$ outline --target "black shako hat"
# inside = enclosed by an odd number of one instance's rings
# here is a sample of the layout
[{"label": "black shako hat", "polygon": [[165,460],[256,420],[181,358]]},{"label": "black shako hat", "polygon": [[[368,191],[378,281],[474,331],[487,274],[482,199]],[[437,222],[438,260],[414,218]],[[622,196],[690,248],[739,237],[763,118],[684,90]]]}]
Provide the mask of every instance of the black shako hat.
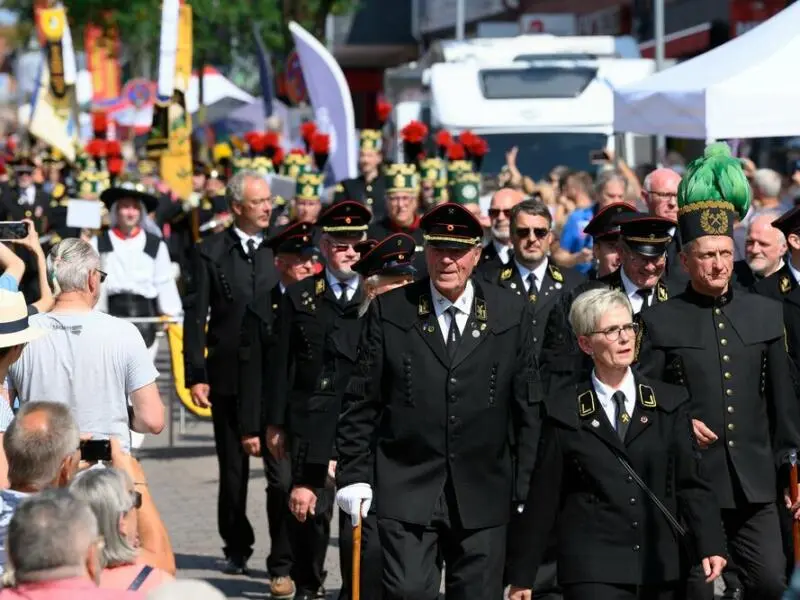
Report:
[{"label": "black shako hat", "polygon": [[372,216],[371,211],[365,206],[358,202],[348,200],[331,204],[319,217],[316,224],[322,232],[335,237],[355,237],[360,238],[367,229]]},{"label": "black shako hat", "polygon": [[313,238],[313,225],[306,222],[295,222],[287,225],[280,230],[266,241],[266,245],[273,250],[274,255],[283,254],[294,254],[307,255],[316,253]]},{"label": "black shako hat", "polygon": [[657,257],[664,254],[674,234],[677,223],[667,218],[655,216],[644,213],[623,213],[614,218],[620,228],[620,239],[633,251],[646,257]]},{"label": "black shako hat", "polygon": [[620,231],[619,224],[614,219],[625,214],[638,214],[635,208],[626,203],[620,202],[616,202],[607,205],[598,211],[585,227],[583,232],[596,240],[609,241],[615,241],[619,236]]},{"label": "black shako hat", "polygon": [[446,202],[435,207],[421,218],[420,226],[423,231],[425,240],[429,245],[441,248],[463,249],[479,245],[483,237],[483,229],[480,223],[468,209],[456,203]]},{"label": "black shako hat", "polygon": [[403,233],[397,233],[387,237],[363,255],[353,266],[352,269],[364,277],[375,275],[391,276],[400,275],[416,275],[416,269],[410,264],[417,244],[411,236]]}]

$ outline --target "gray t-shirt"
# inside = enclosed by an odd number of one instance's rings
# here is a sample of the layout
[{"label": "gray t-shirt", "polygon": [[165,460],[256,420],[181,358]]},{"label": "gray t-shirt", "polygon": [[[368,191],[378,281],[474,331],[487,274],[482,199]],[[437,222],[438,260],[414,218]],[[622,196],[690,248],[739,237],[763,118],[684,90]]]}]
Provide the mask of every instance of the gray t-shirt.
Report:
[{"label": "gray t-shirt", "polygon": [[129,451],[130,439],[127,396],[133,392],[155,381],[158,374],[148,350],[137,328],[131,323],[98,311],[82,313],[45,313],[30,317],[31,325],[51,330],[49,334],[35,340],[26,346],[20,358],[8,371],[21,403],[42,400],[66,403],[71,407],[82,434],[90,434],[100,440],[112,435],[119,439],[125,451]]}]

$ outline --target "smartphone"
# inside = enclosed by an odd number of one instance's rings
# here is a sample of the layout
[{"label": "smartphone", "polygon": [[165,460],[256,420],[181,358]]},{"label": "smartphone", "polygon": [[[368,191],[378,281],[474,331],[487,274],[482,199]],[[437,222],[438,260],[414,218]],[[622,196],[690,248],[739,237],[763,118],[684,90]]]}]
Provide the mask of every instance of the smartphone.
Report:
[{"label": "smartphone", "polygon": [[0,224],[0,241],[4,241],[24,239],[28,236],[28,223],[20,221],[2,221]]},{"label": "smartphone", "polygon": [[593,150],[589,152],[589,159],[591,164],[604,164],[608,162],[608,156],[605,150]]},{"label": "smartphone", "polygon": [[110,461],[111,459],[111,451],[110,440],[84,440],[80,442],[81,459],[87,462]]}]

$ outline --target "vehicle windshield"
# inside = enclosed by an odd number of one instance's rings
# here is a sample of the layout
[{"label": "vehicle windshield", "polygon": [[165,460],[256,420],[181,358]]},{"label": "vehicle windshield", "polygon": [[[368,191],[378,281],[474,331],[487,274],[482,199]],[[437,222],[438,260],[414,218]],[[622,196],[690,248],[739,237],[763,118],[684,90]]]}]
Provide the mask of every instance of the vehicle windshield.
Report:
[{"label": "vehicle windshield", "polygon": [[606,148],[607,136],[602,134],[564,133],[522,133],[484,134],[480,136],[485,138],[490,148],[489,152],[484,158],[481,170],[484,175],[497,175],[505,164],[505,153],[515,145],[519,149],[517,157],[517,167],[522,174],[536,180],[544,178],[555,165],[568,165],[571,169],[593,171],[589,156],[591,151]]}]

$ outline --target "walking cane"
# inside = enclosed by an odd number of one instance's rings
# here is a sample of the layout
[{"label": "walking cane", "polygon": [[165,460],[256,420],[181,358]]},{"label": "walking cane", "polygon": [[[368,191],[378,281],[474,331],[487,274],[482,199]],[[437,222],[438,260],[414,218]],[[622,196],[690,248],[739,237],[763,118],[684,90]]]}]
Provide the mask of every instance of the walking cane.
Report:
[{"label": "walking cane", "polygon": [[[797,450],[793,449],[790,453],[789,459],[790,461],[790,483],[789,494],[791,502],[793,506],[797,503],[798,497],[798,464]],[[794,519],[794,515],[790,515],[792,519],[792,536],[795,564],[800,563],[800,522]]]},{"label": "walking cane", "polygon": [[361,551],[362,529],[361,506],[359,506],[358,519],[353,531],[352,567],[351,600],[360,600],[360,567]]}]

